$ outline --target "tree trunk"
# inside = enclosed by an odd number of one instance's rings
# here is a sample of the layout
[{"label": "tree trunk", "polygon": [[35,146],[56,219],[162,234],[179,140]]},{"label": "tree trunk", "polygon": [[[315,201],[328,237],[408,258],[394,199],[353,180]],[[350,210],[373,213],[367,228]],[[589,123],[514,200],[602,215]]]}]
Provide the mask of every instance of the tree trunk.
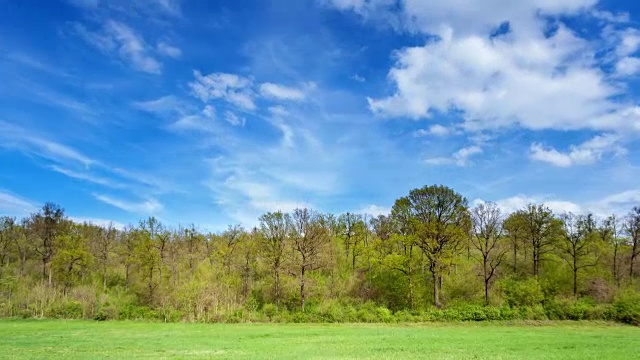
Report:
[{"label": "tree trunk", "polygon": [[616,283],[619,288],[620,284],[618,272],[618,261],[617,263],[618,255],[618,245],[617,242],[614,246],[613,266],[613,276]]},{"label": "tree trunk", "polygon": [[630,277],[633,277],[634,275],[634,261],[637,255],[636,250],[636,244],[634,244],[630,260],[630,273],[629,271]]},{"label": "tree trunk", "polygon": [[304,312],[305,304],[305,288],[304,290],[305,284],[305,272],[306,270],[304,265],[301,269],[301,280],[300,284],[301,304],[301,308],[302,312]]},{"label": "tree trunk", "polygon": [[487,268],[487,258],[485,255],[483,258],[483,270],[485,293],[485,303],[488,307],[490,303],[489,298],[489,280]]},{"label": "tree trunk", "polygon": [[537,249],[536,249],[534,245],[533,252],[533,275],[536,277],[538,277],[538,264],[539,260],[538,256],[539,256]]},{"label": "tree trunk", "polygon": [[279,269],[276,267],[274,267],[274,298],[276,304],[276,308],[279,312],[280,299],[279,288]]},{"label": "tree trunk", "polygon": [[517,273],[517,240],[518,239],[514,240],[514,244],[513,248],[514,252],[513,265],[513,272],[516,273]]},{"label": "tree trunk", "polygon": [[436,308],[440,308],[439,293],[439,286],[438,282],[439,277],[436,271],[432,269],[433,285],[433,293],[434,305]]},{"label": "tree trunk", "polygon": [[125,288],[128,292],[129,289],[129,285],[130,277],[129,275],[130,271],[130,266],[127,264],[125,267]]},{"label": "tree trunk", "polygon": [[573,262],[573,290],[574,298],[577,298],[577,277],[578,273],[577,260],[577,254],[574,247]]},{"label": "tree trunk", "polygon": [[106,264],[103,269],[103,291],[107,292],[106,291],[107,287],[107,269]]},{"label": "tree trunk", "polygon": [[574,298],[577,298],[577,281],[578,269],[574,268],[573,273],[573,290]]}]

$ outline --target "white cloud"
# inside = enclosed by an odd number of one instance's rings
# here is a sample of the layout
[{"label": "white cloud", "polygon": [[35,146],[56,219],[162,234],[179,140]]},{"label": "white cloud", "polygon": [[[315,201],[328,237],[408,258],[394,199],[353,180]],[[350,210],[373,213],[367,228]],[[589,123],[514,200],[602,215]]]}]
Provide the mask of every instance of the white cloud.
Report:
[{"label": "white cloud", "polygon": [[36,206],[30,201],[0,190],[0,216],[4,215],[13,216],[25,216],[37,211],[38,207]]},{"label": "white cloud", "polygon": [[555,149],[546,147],[537,143],[532,144],[530,150],[530,158],[539,161],[546,162],[559,167],[568,167],[574,165],[582,165],[595,163],[600,160],[603,156],[608,154],[621,155],[626,153],[625,149],[619,145],[620,139],[617,135],[609,134],[599,135],[577,146],[570,146],[569,152],[561,152]]},{"label": "white cloud", "polygon": [[305,100],[305,95],[304,91],[299,89],[278,84],[270,83],[264,83],[260,85],[260,92],[264,97],[281,100],[296,101]]},{"label": "white cloud", "polygon": [[37,156],[61,163],[79,163],[87,167],[96,163],[96,161],[74,149],[65,145],[46,139],[37,136],[20,127],[1,121],[0,122],[0,147],[15,149],[25,153]]},{"label": "white cloud", "polygon": [[487,0],[483,1],[465,0],[437,1],[411,0],[325,0],[323,1],[343,11],[353,11],[367,20],[382,21],[399,30],[435,34],[440,34],[443,28],[449,26],[464,35],[471,33],[489,33],[502,23],[506,21],[514,22],[518,31],[526,32],[538,26],[538,14],[551,15],[565,15],[574,14],[590,8],[599,0],[523,0],[519,1],[503,0]]},{"label": "white cloud", "polygon": [[69,216],[69,219],[75,222],[80,224],[85,223],[92,224],[100,227],[107,228],[110,226],[118,230],[122,230],[127,226],[124,224],[116,221],[98,218]]},{"label": "white cloud", "polygon": [[216,117],[215,108],[210,105],[206,105],[201,112],[197,114],[187,115],[183,116],[174,123],[170,125],[170,130],[181,131],[195,131],[212,132],[215,130],[214,123]]},{"label": "white cloud", "polygon": [[391,212],[391,208],[372,204],[365,206],[354,212],[357,214],[367,214],[376,217],[380,215],[389,215]]},{"label": "white cloud", "polygon": [[451,134],[453,130],[447,127],[446,127],[439,124],[435,124],[428,129],[420,129],[414,132],[414,137],[419,137],[430,136],[430,135],[438,137],[445,137]]},{"label": "white cloud", "polygon": [[[619,216],[624,216],[635,206],[640,202],[640,189],[635,189],[609,195],[602,198],[590,200],[586,199],[579,203],[572,201],[563,200],[553,196],[527,196],[522,194],[496,201],[501,210],[506,215],[525,208],[529,204],[543,204],[548,207],[556,214],[561,214],[567,212],[571,212],[575,214],[584,214],[591,213],[602,219],[612,214]],[[473,201],[474,204],[485,200],[477,199]]]},{"label": "white cloud", "polygon": [[609,11],[599,10],[593,10],[589,13],[595,18],[604,21],[607,23],[626,23],[630,21],[629,13],[624,12],[618,13],[613,13]]},{"label": "white cloud", "polygon": [[253,80],[248,78],[233,74],[223,73],[214,73],[203,76],[199,70],[194,71],[195,81],[189,83],[189,86],[195,96],[205,103],[213,99],[221,99],[247,110],[254,110],[256,106],[253,99],[254,95],[252,90]]},{"label": "white cloud", "polygon": [[181,57],[182,53],[182,51],[178,48],[170,45],[164,42],[159,42],[157,45],[157,50],[160,54],[176,59]]},{"label": "white cloud", "polygon": [[353,74],[355,75],[352,75],[351,79],[357,82],[363,83],[366,82],[366,78],[363,77],[358,74]]},{"label": "white cloud", "polygon": [[246,119],[238,116],[234,113],[230,111],[226,111],[225,116],[225,120],[230,124],[233,126],[241,127],[245,127],[244,126],[246,122]]},{"label": "white cloud", "polygon": [[615,74],[620,77],[626,77],[638,74],[640,73],[640,58],[636,57],[625,57],[616,63]]},{"label": "white cloud", "polygon": [[462,167],[466,166],[469,162],[471,157],[475,155],[479,154],[483,152],[482,148],[476,145],[466,147],[459,150],[452,154],[451,157],[439,157],[429,158],[424,161],[430,165],[448,165],[453,164],[457,166]]},{"label": "white cloud", "polygon": [[127,212],[139,214],[150,215],[154,214],[158,212],[163,209],[163,205],[155,199],[151,198],[147,200],[140,202],[133,202],[115,198],[104,195],[98,194],[93,194],[94,198],[98,200],[114,207],[118,208]]},{"label": "white cloud", "polygon": [[155,74],[159,74],[162,68],[162,64],[152,56],[150,46],[146,43],[144,39],[131,28],[123,23],[112,20],[107,20],[104,25],[102,31],[98,32],[94,32],[89,30],[81,24],[75,24],[74,29],[77,34],[87,42],[97,48],[101,51],[110,54],[115,53],[121,60],[130,64],[136,69],[145,72]]},{"label": "white cloud", "polygon": [[89,173],[83,172],[79,172],[65,168],[55,165],[51,165],[49,168],[54,171],[75,179],[86,181],[100,185],[115,188],[123,188],[125,185],[117,183],[110,179],[93,175]]},{"label": "white cloud", "polygon": [[[598,0],[574,0],[564,1],[530,0],[519,1],[503,0],[473,1],[468,0],[440,1],[405,0],[329,0],[337,9],[353,11],[367,19],[389,22],[395,29],[434,35],[424,45],[400,49],[394,53],[396,64],[389,70],[388,77],[395,89],[391,96],[369,99],[370,108],[376,114],[393,117],[428,118],[435,112],[460,114],[467,130],[496,129],[515,125],[534,130],[549,129],[589,129],[615,131],[638,128],[639,117],[627,123],[618,114],[627,113],[634,106],[617,98],[625,90],[601,68],[603,61],[595,55],[603,50],[603,42],[589,40],[568,28],[558,16],[562,15],[589,14]],[[617,58],[636,48],[635,34],[623,36]],[[636,72],[635,60],[624,60],[620,65],[620,72]],[[491,36],[499,25],[508,22],[508,31],[497,36]],[[549,34],[549,24],[558,27]],[[553,20],[548,21],[540,15],[552,16]]]},{"label": "white cloud", "polygon": [[139,101],[133,103],[134,107],[149,112],[159,114],[170,112],[179,112],[183,110],[184,104],[179,99],[172,95],[161,97],[160,98],[146,101]]},{"label": "white cloud", "polygon": [[271,114],[278,117],[285,117],[291,114],[283,107],[281,106],[272,106],[268,108],[268,109]]}]

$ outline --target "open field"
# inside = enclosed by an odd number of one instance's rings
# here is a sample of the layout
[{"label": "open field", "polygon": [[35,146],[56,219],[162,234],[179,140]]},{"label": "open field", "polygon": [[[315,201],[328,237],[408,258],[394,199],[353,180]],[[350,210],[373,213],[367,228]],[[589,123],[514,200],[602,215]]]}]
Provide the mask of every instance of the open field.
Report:
[{"label": "open field", "polygon": [[351,324],[333,325],[307,324],[173,324],[155,323],[34,320],[0,320],[0,359],[58,359],[140,358],[149,359],[172,358],[261,359],[340,358],[397,359],[420,358],[447,359],[640,359],[640,328],[590,323],[551,323],[539,326],[531,325],[511,325],[504,323],[484,323],[409,325]]}]

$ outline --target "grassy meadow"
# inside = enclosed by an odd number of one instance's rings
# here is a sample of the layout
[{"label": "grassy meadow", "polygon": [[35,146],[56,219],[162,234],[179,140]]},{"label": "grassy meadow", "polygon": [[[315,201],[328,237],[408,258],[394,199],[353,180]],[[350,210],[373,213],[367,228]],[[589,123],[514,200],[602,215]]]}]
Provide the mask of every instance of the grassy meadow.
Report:
[{"label": "grassy meadow", "polygon": [[0,359],[161,359],[165,358],[202,359],[334,359],[415,359],[419,358],[444,359],[640,359],[640,328],[613,324],[581,322],[553,322],[534,324],[484,323],[470,323],[411,325],[350,324],[206,324],[123,322],[99,322],[80,320],[1,320],[0,325]]}]

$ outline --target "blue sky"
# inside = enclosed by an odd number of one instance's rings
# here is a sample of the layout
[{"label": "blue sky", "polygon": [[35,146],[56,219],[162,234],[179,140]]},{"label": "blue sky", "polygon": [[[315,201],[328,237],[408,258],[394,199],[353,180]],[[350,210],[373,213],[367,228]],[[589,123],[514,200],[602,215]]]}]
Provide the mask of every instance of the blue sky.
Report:
[{"label": "blue sky", "polygon": [[170,225],[194,223],[203,229],[218,230],[236,222],[251,227],[261,213],[305,206],[333,213],[353,211],[375,214],[388,211],[394,200],[414,188],[429,184],[447,184],[473,201],[494,200],[507,212],[533,202],[545,202],[556,211],[623,213],[640,202],[640,81],[640,5],[632,1],[562,0],[423,1],[419,0],[279,0],[265,1],[109,0],[0,1],[0,215],[25,216],[47,200],[61,204],[73,219],[129,224],[152,214]]}]

